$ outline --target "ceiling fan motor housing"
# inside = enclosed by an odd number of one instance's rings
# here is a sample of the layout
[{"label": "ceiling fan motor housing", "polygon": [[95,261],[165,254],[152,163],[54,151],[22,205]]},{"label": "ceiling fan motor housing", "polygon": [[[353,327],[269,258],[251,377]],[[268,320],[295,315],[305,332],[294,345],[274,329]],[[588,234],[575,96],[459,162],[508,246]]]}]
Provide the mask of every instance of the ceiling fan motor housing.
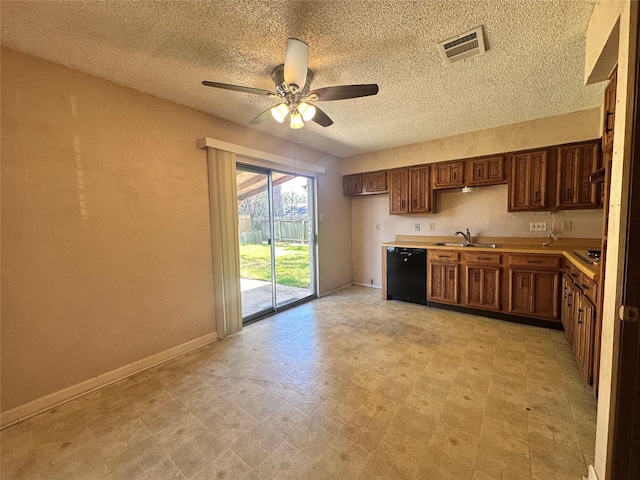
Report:
[{"label": "ceiling fan motor housing", "polygon": [[288,93],[294,93],[298,94],[302,96],[306,96],[310,90],[310,86],[314,76],[313,72],[309,69],[307,70],[306,82],[303,89],[296,91],[298,92],[293,92],[284,80],[284,64],[280,64],[274,68],[271,75],[275,85],[275,89],[278,94],[283,97]]}]

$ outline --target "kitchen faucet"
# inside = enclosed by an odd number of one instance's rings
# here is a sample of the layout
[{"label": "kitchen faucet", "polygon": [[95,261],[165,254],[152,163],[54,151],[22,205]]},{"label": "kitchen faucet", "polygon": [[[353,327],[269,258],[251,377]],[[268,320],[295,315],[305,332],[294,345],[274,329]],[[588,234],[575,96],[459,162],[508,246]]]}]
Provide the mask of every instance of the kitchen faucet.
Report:
[{"label": "kitchen faucet", "polygon": [[463,236],[464,240],[463,246],[464,245],[469,245],[467,244],[471,243],[471,237],[468,227],[466,230],[466,234],[460,231],[458,231],[454,234],[458,235],[458,234]]}]

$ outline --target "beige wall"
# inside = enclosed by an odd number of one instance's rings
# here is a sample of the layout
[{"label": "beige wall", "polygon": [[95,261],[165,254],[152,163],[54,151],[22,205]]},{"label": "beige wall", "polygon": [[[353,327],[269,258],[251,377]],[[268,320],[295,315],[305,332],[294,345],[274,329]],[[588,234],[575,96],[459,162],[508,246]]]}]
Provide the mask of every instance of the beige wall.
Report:
[{"label": "beige wall", "polygon": [[[560,211],[551,215],[541,216],[529,213],[507,213],[507,185],[474,188],[474,192],[464,194],[458,189],[437,192],[437,213],[429,215],[389,215],[388,195],[357,197],[352,199],[353,237],[353,276],[356,283],[381,285],[381,243],[392,240],[398,235],[424,235],[447,236],[468,228],[473,236],[495,237],[514,236],[518,237],[535,236],[545,240],[549,233],[533,233],[528,230],[531,221],[546,221],[548,229],[553,228],[559,237],[578,238],[602,238],[602,210]],[[429,142],[364,154],[343,160],[343,172],[352,173],[476,156],[498,152],[524,149],[596,138],[600,136],[600,108],[462,135]],[[561,232],[562,221],[572,221],[572,231]],[[415,224],[420,224],[420,232],[415,231]],[[380,231],[376,230],[376,223],[380,223]],[[434,224],[434,230],[429,230],[430,224]]]},{"label": "beige wall", "polygon": [[601,122],[600,107],[593,109],[500,127],[425,142],[372,152],[344,158],[342,169],[343,174],[348,174],[443,161],[539,147],[585,140],[590,140],[601,136],[600,128]]},{"label": "beige wall", "polygon": [[[212,333],[215,329],[212,278],[206,151],[197,149],[196,140],[206,136],[293,158],[296,146],[181,106],[4,48],[2,52],[2,289],[1,400],[3,412],[139,360]],[[318,210],[331,212],[319,226],[320,292],[331,290],[351,282],[351,250],[346,248],[336,257],[336,246],[350,245],[350,202],[342,197],[339,159],[305,148],[296,154],[302,160],[324,166],[328,173],[318,177]]]}]

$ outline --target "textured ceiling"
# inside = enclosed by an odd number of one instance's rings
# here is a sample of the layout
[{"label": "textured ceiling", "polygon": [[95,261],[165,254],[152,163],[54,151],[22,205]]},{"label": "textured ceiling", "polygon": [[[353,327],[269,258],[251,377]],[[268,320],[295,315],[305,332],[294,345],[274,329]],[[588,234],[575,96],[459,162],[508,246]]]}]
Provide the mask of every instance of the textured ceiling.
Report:
[{"label": "textured ceiling", "polygon": [[[271,120],[250,127],[339,156],[345,156],[596,107],[601,103],[603,86],[583,86],[585,35],[594,0],[561,0],[289,1],[214,0],[210,1],[15,1],[2,1],[2,45],[245,125],[275,102],[269,98],[201,86],[202,79],[274,90],[269,73],[284,60],[287,37],[297,37],[310,44],[309,67],[315,74],[312,88],[355,83],[378,83],[381,91],[377,96],[318,103],[335,123],[327,129],[309,121],[300,132]],[[464,32],[483,24],[489,49],[485,55],[444,66],[436,43]]]}]

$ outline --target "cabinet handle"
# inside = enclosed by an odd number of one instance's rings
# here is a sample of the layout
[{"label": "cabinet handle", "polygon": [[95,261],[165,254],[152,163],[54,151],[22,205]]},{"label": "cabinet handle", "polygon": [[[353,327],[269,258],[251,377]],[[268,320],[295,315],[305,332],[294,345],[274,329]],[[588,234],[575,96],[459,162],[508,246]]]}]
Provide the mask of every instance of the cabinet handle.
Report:
[{"label": "cabinet handle", "polygon": [[491,259],[488,257],[478,257],[479,260],[487,260],[487,261]]},{"label": "cabinet handle", "polygon": [[584,310],[580,308],[578,308],[578,319],[577,323],[580,324],[584,323],[581,319],[580,321],[581,314]]},{"label": "cabinet handle", "polygon": [[406,204],[406,202],[407,201],[403,200],[401,202],[401,208],[404,209]]},{"label": "cabinet handle", "polygon": [[412,202],[413,208],[416,208],[417,206],[417,200],[415,199],[414,198]]},{"label": "cabinet handle", "polygon": [[607,111],[605,115],[605,133],[609,133],[609,132],[613,131],[613,128],[609,128],[609,117],[615,114],[614,113],[614,112]]},{"label": "cabinet handle", "polygon": [[528,263],[531,264],[542,264],[542,261],[538,260],[528,260]]},{"label": "cabinet handle", "polygon": [[449,272],[449,279],[453,279],[453,272],[451,269]]},{"label": "cabinet handle", "polygon": [[566,196],[565,198],[566,200],[570,200],[571,198],[571,188],[568,188],[566,192]]},{"label": "cabinet handle", "polygon": [[586,284],[581,284],[582,289],[584,290],[588,290],[589,288],[590,287]]},{"label": "cabinet handle", "polygon": [[575,278],[575,277],[579,276],[575,273],[571,273],[571,276]]}]

